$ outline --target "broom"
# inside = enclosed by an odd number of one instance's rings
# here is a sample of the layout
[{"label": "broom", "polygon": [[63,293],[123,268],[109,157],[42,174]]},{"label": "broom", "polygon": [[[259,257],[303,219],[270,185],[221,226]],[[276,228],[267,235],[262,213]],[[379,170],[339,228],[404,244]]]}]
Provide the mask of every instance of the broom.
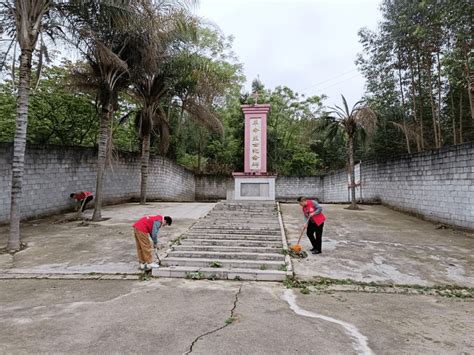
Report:
[{"label": "broom", "polygon": [[290,246],[290,249],[296,252],[296,253],[300,253],[302,249],[301,245],[299,244],[303,234],[304,230],[305,230],[310,217],[312,216],[308,216],[308,218],[303,226],[303,227],[299,236],[297,244]]}]

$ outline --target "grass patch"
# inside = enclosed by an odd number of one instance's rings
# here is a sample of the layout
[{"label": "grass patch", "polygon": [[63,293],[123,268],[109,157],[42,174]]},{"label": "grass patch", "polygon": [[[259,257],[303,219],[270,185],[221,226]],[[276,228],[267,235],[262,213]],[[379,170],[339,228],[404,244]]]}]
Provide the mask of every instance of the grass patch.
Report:
[{"label": "grass patch", "polygon": [[307,288],[305,287],[301,287],[303,288],[300,288],[300,292],[303,294],[309,294],[310,292],[311,291]]},{"label": "grass patch", "polygon": [[376,293],[413,294],[439,296],[451,298],[462,299],[474,298],[474,288],[470,288],[453,285],[426,286],[420,285],[408,285],[380,284],[373,282],[365,283],[347,279],[335,279],[320,277],[313,279],[315,280],[304,281],[288,277],[282,282],[286,288],[296,288],[300,289],[301,293],[306,294],[306,290],[310,291],[310,287],[314,288],[321,291],[328,290],[331,286],[344,285],[354,286],[353,291],[359,292]]},{"label": "grass patch", "polygon": [[263,263],[260,267],[260,270],[267,270],[267,266],[264,264]]},{"label": "grass patch", "polygon": [[183,236],[181,235],[172,241],[172,245],[179,246],[181,245],[181,241],[183,238]]},{"label": "grass patch", "polygon": [[186,273],[186,279],[199,280],[203,279],[204,275],[202,272],[188,272],[190,273]]},{"label": "grass patch", "polygon": [[228,325],[232,324],[233,322],[237,320],[237,318],[233,316],[230,316],[230,317],[226,319],[225,323]]},{"label": "grass patch", "polygon": [[216,261],[213,261],[210,263],[210,267],[213,268],[218,268],[222,267],[222,264],[220,262]]}]

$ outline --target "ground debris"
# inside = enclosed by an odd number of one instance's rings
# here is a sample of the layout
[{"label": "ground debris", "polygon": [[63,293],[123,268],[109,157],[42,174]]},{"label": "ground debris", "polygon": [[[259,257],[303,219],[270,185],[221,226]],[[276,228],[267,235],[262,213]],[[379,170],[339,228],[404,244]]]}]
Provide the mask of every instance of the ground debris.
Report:
[{"label": "ground debris", "polygon": [[22,243],[24,242],[20,243],[20,248],[18,250],[10,251],[6,248],[8,247],[2,248],[0,250],[0,255],[3,254],[8,254],[13,255],[19,252],[24,250],[28,247],[27,243]]},{"label": "ground debris", "polygon": [[293,258],[303,259],[308,257],[308,255],[306,251],[302,251],[298,252],[295,251],[290,248],[289,250],[288,248],[288,255]]}]

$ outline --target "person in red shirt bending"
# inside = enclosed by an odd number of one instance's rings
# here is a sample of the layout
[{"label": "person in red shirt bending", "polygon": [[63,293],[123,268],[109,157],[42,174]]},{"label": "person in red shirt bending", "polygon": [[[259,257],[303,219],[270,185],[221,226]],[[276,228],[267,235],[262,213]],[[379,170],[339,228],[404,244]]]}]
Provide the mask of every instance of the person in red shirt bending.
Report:
[{"label": "person in red shirt bending", "polygon": [[300,197],[297,199],[302,209],[306,220],[307,226],[307,235],[313,247],[310,251],[314,254],[320,254],[322,247],[322,237],[324,222],[326,218],[322,212],[322,208],[321,207],[316,200],[309,200],[304,197]]},{"label": "person in red shirt bending", "polygon": [[86,191],[79,191],[81,192],[72,193],[70,194],[70,198],[75,200],[79,203],[77,207],[76,206],[76,210],[80,210],[83,213],[86,208],[87,203],[88,203],[93,200],[93,196],[92,192]]},{"label": "person in red shirt bending", "polygon": [[149,270],[160,267],[157,263],[153,262],[153,257],[152,252],[153,248],[157,248],[157,238],[160,228],[165,226],[169,226],[173,223],[171,217],[158,215],[153,216],[145,216],[138,220],[133,226],[134,230],[134,234],[139,262],[139,269],[144,270]]}]

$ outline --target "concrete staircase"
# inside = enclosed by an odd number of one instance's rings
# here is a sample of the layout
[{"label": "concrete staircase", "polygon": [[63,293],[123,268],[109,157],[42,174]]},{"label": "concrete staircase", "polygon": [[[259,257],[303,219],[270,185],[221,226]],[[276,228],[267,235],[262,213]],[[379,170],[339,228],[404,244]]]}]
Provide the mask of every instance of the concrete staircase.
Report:
[{"label": "concrete staircase", "polygon": [[286,252],[287,246],[280,215],[277,203],[270,201],[222,201],[217,204],[206,216],[200,219],[172,246],[167,255],[162,261],[162,267],[153,271],[153,276],[199,279],[255,280],[276,281],[281,281],[292,274],[292,267],[290,259]]}]

